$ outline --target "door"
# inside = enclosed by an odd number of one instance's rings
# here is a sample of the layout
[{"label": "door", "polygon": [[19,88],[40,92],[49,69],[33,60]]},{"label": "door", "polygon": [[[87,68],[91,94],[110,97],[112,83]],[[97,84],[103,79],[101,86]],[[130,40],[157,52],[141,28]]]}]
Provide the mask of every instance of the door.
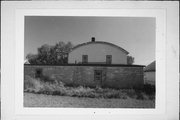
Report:
[{"label": "door", "polygon": [[97,86],[101,86],[102,82],[102,70],[94,70],[94,79]]}]

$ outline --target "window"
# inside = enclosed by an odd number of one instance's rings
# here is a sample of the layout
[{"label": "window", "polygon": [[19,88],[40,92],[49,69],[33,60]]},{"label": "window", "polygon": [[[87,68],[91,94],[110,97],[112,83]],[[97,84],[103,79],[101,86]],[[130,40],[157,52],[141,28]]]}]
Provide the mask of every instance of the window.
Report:
[{"label": "window", "polygon": [[35,78],[40,78],[42,75],[42,69],[40,68],[38,68],[36,69]]},{"label": "window", "polygon": [[94,73],[94,80],[97,81],[102,81],[102,70],[95,70]]},{"label": "window", "polygon": [[106,55],[106,64],[111,64],[112,62],[112,55]]},{"label": "window", "polygon": [[88,55],[82,55],[82,63],[88,63]]}]

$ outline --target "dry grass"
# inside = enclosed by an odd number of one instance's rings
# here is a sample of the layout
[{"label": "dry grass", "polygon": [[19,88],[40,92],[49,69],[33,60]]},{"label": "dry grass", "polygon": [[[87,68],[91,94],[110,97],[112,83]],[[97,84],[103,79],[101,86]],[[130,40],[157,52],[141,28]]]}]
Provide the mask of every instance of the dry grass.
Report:
[{"label": "dry grass", "polygon": [[119,99],[111,98],[113,99],[96,98],[78,97],[60,96],[48,95],[42,94],[24,93],[24,107],[60,107],[79,108],[155,108],[155,104],[154,101],[150,100],[139,100],[130,98],[124,99]]},{"label": "dry grass", "polygon": [[140,90],[128,89],[123,89],[117,90],[108,88],[104,88],[96,87],[98,88],[81,87],[83,86],[75,87],[68,87],[66,86],[61,82],[55,80],[52,82],[46,82],[40,79],[30,78],[32,77],[26,76],[25,75],[24,88],[24,106],[27,107],[69,107],[96,108],[154,108],[155,106],[155,100],[148,97],[150,96],[144,93],[144,92]]},{"label": "dry grass", "polygon": [[[117,90],[108,88],[104,88],[96,87],[98,88],[81,87],[83,86],[75,87],[70,87],[64,86],[64,83],[55,80],[52,82],[46,82],[40,79],[30,78],[32,77],[26,76],[25,75],[24,91],[27,92],[40,94],[55,95],[65,96],[80,97],[99,98],[114,98],[125,99],[129,98],[136,99],[145,100],[149,100],[147,99],[153,100],[155,99],[154,94],[152,94],[150,95],[145,92],[141,90],[129,89],[121,89]],[[145,91],[147,91],[146,88]],[[149,88],[148,89],[149,91]]]}]

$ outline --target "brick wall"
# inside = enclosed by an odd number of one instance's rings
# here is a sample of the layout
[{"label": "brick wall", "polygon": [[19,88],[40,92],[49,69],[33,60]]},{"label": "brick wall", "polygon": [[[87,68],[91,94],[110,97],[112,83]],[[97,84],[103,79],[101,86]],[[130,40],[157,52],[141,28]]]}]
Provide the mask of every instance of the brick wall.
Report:
[{"label": "brick wall", "polygon": [[[104,87],[121,88],[129,88],[138,87],[136,88],[142,87],[143,83],[143,67],[141,66],[88,66],[80,66],[76,65],[74,66],[66,65],[68,66],[62,65],[64,66],[59,66],[35,65],[25,65],[24,70],[24,75],[30,75],[31,77],[35,77],[35,76],[37,69],[42,69],[42,72],[43,76],[48,76],[49,78],[58,80],[63,82],[66,84],[80,85],[93,87],[100,86]],[[94,75],[94,71],[97,70],[102,70],[101,81],[95,79]]]}]

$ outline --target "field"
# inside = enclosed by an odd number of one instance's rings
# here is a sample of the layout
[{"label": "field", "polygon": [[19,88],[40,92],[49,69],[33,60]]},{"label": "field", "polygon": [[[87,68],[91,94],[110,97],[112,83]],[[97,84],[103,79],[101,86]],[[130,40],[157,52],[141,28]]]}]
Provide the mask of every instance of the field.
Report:
[{"label": "field", "polygon": [[155,106],[155,102],[152,100],[139,100],[130,98],[126,99],[120,99],[110,98],[112,99],[104,98],[96,98],[78,97],[60,96],[52,95],[38,94],[30,93],[26,93],[25,91],[24,96],[24,107],[61,107],[86,108],[154,108]]}]

